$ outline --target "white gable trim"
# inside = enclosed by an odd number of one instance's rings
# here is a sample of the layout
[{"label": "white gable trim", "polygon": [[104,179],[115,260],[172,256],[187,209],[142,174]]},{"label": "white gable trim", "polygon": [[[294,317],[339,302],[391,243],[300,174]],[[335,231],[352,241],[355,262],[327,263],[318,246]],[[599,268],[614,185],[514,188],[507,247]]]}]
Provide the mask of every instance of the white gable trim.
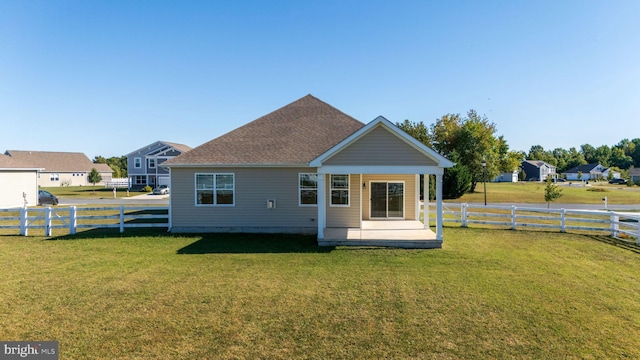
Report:
[{"label": "white gable trim", "polygon": [[329,165],[325,166],[317,167],[317,173],[320,174],[408,174],[412,175],[419,174],[437,174],[441,175],[444,174],[444,168],[436,166],[362,166],[340,165]]},{"label": "white gable trim", "polygon": [[381,126],[429,158],[433,160],[442,168],[453,167],[454,163],[450,161],[432,149],[421,143],[394,125],[382,116],[378,117],[336,145],[310,162],[309,166],[314,167],[321,167],[324,162],[364,136],[377,127]]}]

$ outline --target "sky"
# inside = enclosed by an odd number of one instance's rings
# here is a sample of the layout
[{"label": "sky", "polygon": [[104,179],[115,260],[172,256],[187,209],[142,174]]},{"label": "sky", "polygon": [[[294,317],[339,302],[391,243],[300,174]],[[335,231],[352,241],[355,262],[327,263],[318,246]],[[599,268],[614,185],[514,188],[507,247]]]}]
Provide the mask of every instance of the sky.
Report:
[{"label": "sky", "polygon": [[381,1],[314,0],[296,1],[116,1],[1,0],[0,5],[0,151],[15,150],[84,152],[89,158],[122,156],[158,140],[197,146],[305,96],[311,94],[365,123],[381,115],[393,122],[408,120],[429,125],[445,114],[475,110],[497,125],[497,135],[503,135],[512,150],[528,151],[535,144],[547,149],[618,144],[620,140],[640,137],[640,0],[623,0]]}]

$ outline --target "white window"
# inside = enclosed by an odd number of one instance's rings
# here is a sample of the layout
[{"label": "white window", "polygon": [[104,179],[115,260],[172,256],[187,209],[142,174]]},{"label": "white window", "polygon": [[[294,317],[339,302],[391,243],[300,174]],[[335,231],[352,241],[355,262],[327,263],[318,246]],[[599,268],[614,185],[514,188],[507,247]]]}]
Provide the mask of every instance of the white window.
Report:
[{"label": "white window", "polygon": [[141,168],[141,159],[140,157],[136,157],[135,159],[134,157],[134,168]]},{"label": "white window", "polygon": [[330,206],[349,206],[349,174],[338,174],[336,175],[331,175],[330,180]]},{"label": "white window", "polygon": [[318,177],[318,175],[314,173],[299,173],[299,206],[316,206],[317,204]]},{"label": "white window", "polygon": [[148,168],[152,168],[152,169],[156,167],[156,163],[155,158],[149,158],[147,159],[148,163]]},{"label": "white window", "polygon": [[50,176],[50,181],[59,181],[59,174],[55,173],[51,173]]},{"label": "white window", "polygon": [[233,206],[235,205],[235,175],[232,173],[199,173],[195,175],[196,205]]}]

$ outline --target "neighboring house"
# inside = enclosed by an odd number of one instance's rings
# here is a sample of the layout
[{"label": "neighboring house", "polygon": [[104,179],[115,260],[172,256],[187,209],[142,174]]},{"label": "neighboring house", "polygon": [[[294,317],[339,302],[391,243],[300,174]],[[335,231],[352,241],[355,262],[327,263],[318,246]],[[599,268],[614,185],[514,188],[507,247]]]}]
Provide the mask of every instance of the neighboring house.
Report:
[{"label": "neighboring house", "polygon": [[557,178],[556,167],[543,161],[535,160],[526,160],[522,162],[522,168],[525,173],[525,179],[528,181],[545,181],[547,177]]},{"label": "neighboring house", "polygon": [[633,183],[637,183],[640,182],[640,168],[637,168],[632,166],[629,170],[630,181]]},{"label": "neighboring house", "polygon": [[154,188],[158,185],[170,185],[170,173],[167,168],[161,165],[166,161],[192,149],[186,145],[162,141],[157,141],[128,154],[127,155],[127,169],[131,187],[143,187],[148,185]]},{"label": "neighboring house", "polygon": [[112,177],[113,171],[107,164],[97,164],[92,162],[85,154],[76,152],[59,152],[6,150],[5,154],[31,167],[41,168],[38,174],[38,186],[43,187],[76,186],[82,186],[93,185],[88,180],[88,176],[91,172],[94,167],[102,177],[102,182],[96,183],[101,185],[106,181],[110,181]]},{"label": "neighboring house", "polygon": [[619,179],[621,175],[620,172],[615,171],[610,168],[606,168],[602,173],[602,177],[605,179],[609,179],[609,174],[611,173],[612,175],[611,179]]},{"label": "neighboring house", "polygon": [[38,190],[37,179],[37,173],[39,169],[25,164],[8,156],[0,154],[0,208],[10,208],[21,207],[27,205],[37,205]]},{"label": "neighboring house", "polygon": [[[172,232],[263,232],[316,234],[320,245],[342,245],[364,244],[364,239],[400,239],[431,240],[429,247],[442,247],[442,181],[444,169],[454,164],[404,132],[383,117],[379,117],[366,125],[311,95],[307,96],[219,137],[165,163],[171,170],[170,226]],[[436,206],[436,234],[420,221],[420,174],[435,174],[437,199]]]},{"label": "neighboring house", "polygon": [[606,168],[599,164],[585,164],[572,168],[568,170],[563,173],[568,181],[576,181],[583,180],[581,181],[599,180],[605,178],[603,173]]},{"label": "neighboring house", "polygon": [[495,182],[518,182],[518,177],[519,173],[517,169],[512,172],[502,172],[491,181]]}]

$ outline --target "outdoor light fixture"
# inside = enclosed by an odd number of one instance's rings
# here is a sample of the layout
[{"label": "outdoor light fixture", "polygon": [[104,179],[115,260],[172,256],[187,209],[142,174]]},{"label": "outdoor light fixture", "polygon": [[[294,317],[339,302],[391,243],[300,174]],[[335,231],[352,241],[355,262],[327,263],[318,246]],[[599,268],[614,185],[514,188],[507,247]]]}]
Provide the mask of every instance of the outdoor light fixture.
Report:
[{"label": "outdoor light fixture", "polygon": [[366,190],[366,183],[363,182],[362,186],[364,190],[365,188]]},{"label": "outdoor light fixture", "polygon": [[484,196],[484,203],[485,207],[487,205],[486,190],[486,162],[483,158],[481,165],[482,163],[483,173],[483,178]]}]

